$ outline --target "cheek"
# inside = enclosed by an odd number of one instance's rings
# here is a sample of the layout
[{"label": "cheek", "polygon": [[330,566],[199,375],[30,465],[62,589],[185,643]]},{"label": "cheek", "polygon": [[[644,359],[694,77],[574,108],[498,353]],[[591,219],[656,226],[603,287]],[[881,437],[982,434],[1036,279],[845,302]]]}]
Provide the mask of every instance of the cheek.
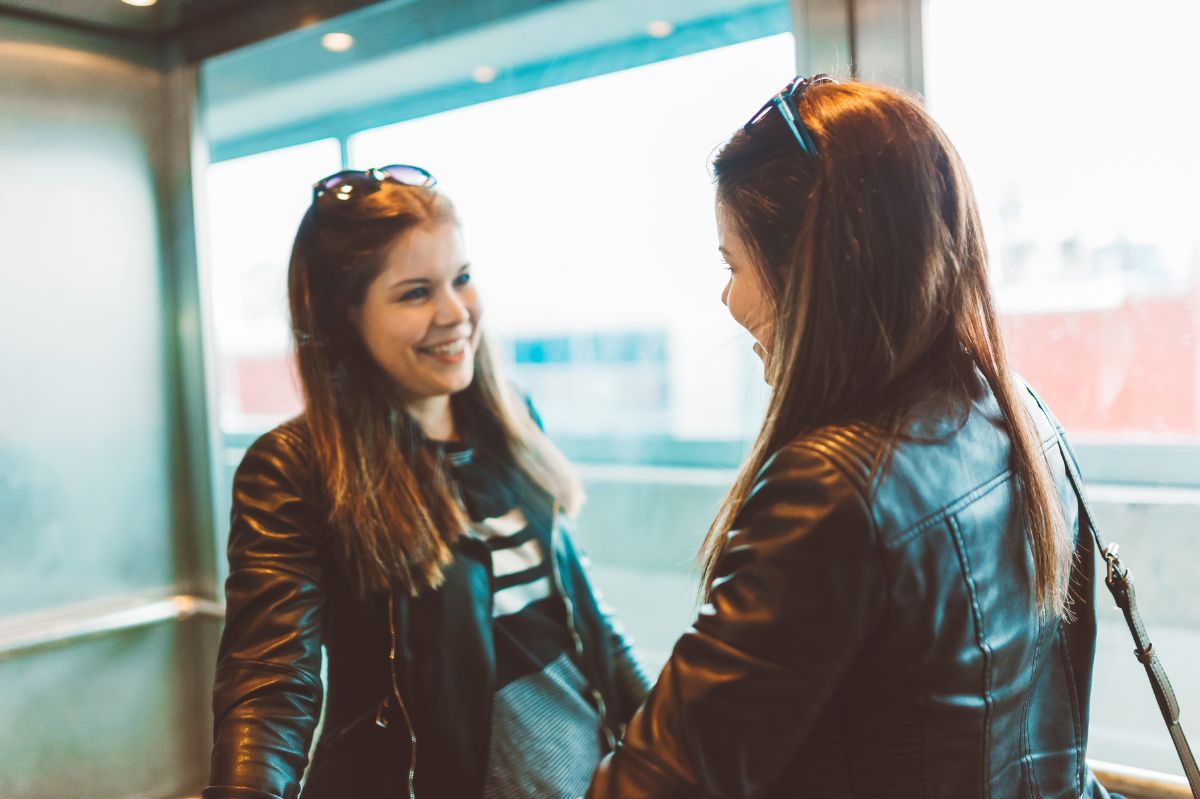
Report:
[{"label": "cheek", "polygon": [[464,302],[473,321],[478,321],[481,317],[483,313],[484,305],[477,289],[471,286],[465,294],[464,298]]},{"label": "cheek", "polygon": [[769,346],[773,331],[773,321],[770,317],[767,301],[751,281],[740,284],[732,281],[726,292],[726,303],[733,318],[759,342]]},{"label": "cheek", "polygon": [[422,339],[426,327],[416,314],[410,313],[398,306],[391,306],[383,309],[377,308],[371,309],[363,315],[362,333],[364,340],[372,354],[378,359],[394,355],[397,351],[416,344]]},{"label": "cheek", "polygon": [[749,319],[748,320],[744,291],[731,280],[723,294],[723,299],[733,319],[745,329],[750,330]]}]

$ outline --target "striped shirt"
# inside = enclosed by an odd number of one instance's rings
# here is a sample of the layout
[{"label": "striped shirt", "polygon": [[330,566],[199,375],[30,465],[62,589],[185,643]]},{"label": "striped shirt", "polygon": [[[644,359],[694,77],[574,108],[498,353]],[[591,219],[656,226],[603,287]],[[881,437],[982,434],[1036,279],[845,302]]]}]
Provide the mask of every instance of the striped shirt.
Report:
[{"label": "striped shirt", "polygon": [[571,655],[574,646],[567,624],[566,605],[556,589],[552,567],[549,530],[527,518],[512,479],[467,448],[451,446],[446,452],[463,500],[475,524],[473,532],[489,545],[492,566],[494,639],[497,683],[493,704],[491,737],[483,799],[575,799],[586,791],[594,770],[607,749],[602,735],[600,714],[587,698],[589,685]]}]

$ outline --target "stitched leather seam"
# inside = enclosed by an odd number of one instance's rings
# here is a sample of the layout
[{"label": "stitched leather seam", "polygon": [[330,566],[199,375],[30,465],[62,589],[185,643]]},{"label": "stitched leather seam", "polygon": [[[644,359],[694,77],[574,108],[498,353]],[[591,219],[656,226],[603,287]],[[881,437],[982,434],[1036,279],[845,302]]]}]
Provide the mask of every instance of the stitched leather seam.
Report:
[{"label": "stitched leather seam", "polygon": [[994,707],[994,698],[992,694],[992,666],[993,654],[986,641],[983,616],[979,602],[973,574],[960,528],[954,516],[948,516],[946,520],[959,559],[963,577],[971,604],[972,614],[976,629],[976,643],[983,658],[983,691],[984,707],[982,761],[981,765],[985,796],[991,798],[990,725]]},{"label": "stitched leather seam", "polygon": [[[893,545],[898,546],[903,545],[924,531],[941,524],[944,517],[951,516],[993,491],[1004,482],[1012,479],[1013,469],[1004,469],[1001,473],[984,483],[938,509],[900,533],[893,541]],[[1057,438],[1049,438],[1042,441],[1042,451],[1043,455],[1059,442]]]},{"label": "stitched leather seam", "polygon": [[1042,668],[1042,643],[1044,631],[1039,628],[1035,645],[1034,658],[1030,675],[1030,682],[1024,698],[1021,717],[1020,752],[1020,760],[1025,778],[1024,782],[1028,799],[1040,799],[1041,793],[1038,783],[1035,769],[1031,759],[1031,750],[1029,736],[1029,715],[1035,690],[1034,690]]},{"label": "stitched leather seam", "polygon": [[890,543],[895,546],[904,545],[923,533],[940,525],[948,519],[1009,481],[1012,475],[1010,469],[1005,471],[936,511],[898,534]]},{"label": "stitched leather seam", "polygon": [[[1077,761],[1075,768],[1076,776],[1076,791],[1079,795],[1083,796],[1083,783],[1084,751],[1082,732],[1081,714],[1077,698],[1073,666],[1069,650],[1064,640],[1060,647],[1062,659],[1071,707],[1071,716],[1075,738],[1075,750]],[[1063,630],[1060,624],[1058,632],[1060,640],[1063,634]]]}]

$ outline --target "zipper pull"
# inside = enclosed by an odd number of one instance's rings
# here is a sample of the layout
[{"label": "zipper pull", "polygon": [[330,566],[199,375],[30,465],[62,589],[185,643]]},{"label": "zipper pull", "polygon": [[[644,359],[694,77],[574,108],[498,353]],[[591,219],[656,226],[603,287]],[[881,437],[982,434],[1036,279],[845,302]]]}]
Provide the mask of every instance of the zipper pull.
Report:
[{"label": "zipper pull", "polygon": [[387,708],[389,700],[386,697],[379,705],[376,712],[374,722],[378,727],[386,729],[389,725],[389,719],[384,715]]}]

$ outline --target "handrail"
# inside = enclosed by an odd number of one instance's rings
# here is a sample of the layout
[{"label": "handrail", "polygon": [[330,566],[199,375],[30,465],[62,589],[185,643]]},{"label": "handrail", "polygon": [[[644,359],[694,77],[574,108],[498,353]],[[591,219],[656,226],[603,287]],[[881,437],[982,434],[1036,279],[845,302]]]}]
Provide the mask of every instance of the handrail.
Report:
[{"label": "handrail", "polygon": [[32,613],[0,620],[0,661],[27,655],[33,652],[169,621],[180,621],[196,617],[220,619],[224,617],[224,607],[218,601],[194,595],[180,594],[165,596],[134,595],[81,603],[66,607]]},{"label": "handrail", "polygon": [[1089,759],[1088,763],[1101,784],[1111,792],[1116,792],[1124,795],[1129,799],[1193,799],[1193,795],[1186,780],[1182,777],[1154,771],[1096,760]]}]

